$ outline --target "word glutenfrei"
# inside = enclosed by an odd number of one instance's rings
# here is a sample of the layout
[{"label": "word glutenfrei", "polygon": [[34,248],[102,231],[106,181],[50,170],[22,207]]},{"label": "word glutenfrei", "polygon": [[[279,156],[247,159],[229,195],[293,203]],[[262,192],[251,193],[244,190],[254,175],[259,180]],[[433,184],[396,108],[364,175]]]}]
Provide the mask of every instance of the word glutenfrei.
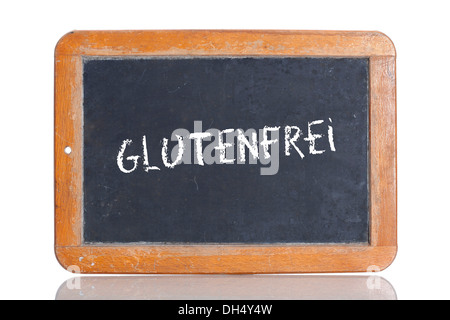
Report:
[{"label": "word glutenfrei", "polygon": [[[299,126],[265,126],[261,129],[246,129],[248,130],[230,128],[222,130],[211,128],[205,131],[202,130],[202,121],[194,121],[194,133],[182,128],[174,130],[171,135],[171,141],[177,142],[169,152],[169,139],[162,138],[161,157],[162,163],[165,168],[172,169],[181,164],[193,164],[201,166],[216,164],[261,164],[265,166],[260,169],[260,175],[274,175],[278,172],[279,166],[280,143],[284,144],[284,155],[288,157],[294,154],[302,160],[306,154],[315,155],[321,155],[327,151],[336,152],[333,133],[332,119],[318,120],[308,122],[305,134]],[[147,172],[161,170],[160,166],[150,164],[150,156],[148,152],[146,135],[142,135],[142,154],[127,155],[127,147],[134,142],[130,139],[123,140],[117,155],[117,165],[121,172],[129,174],[135,171],[141,162],[143,170]],[[316,142],[320,139],[327,139],[326,147],[321,143],[322,149],[318,149]],[[307,143],[307,150],[301,150],[299,142]],[[280,132],[285,135],[280,141]],[[318,131],[323,133],[318,133],[314,130],[318,128],[322,126]]]}]

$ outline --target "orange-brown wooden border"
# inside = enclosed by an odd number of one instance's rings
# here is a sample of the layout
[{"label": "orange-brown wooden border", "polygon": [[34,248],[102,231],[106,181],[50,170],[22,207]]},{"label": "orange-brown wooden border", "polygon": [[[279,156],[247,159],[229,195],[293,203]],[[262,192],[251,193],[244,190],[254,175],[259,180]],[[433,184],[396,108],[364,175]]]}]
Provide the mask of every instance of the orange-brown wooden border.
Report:
[{"label": "orange-brown wooden border", "polygon": [[[322,272],[361,272],[382,270],[391,264],[397,251],[396,107],[396,52],[393,44],[387,36],[378,32],[318,31],[231,31],[186,30],[182,31],[79,31],[68,33],[58,42],[55,52],[55,122],[54,126],[55,168],[55,252],[58,260],[63,267],[76,266],[82,273],[299,273]],[[227,56],[291,56],[314,57],[367,57],[370,62],[369,158],[370,162],[370,241],[368,245],[311,245],[299,244],[243,245],[85,245],[82,241],[82,56]],[[65,146],[70,146],[72,150],[70,156],[64,153]]]}]

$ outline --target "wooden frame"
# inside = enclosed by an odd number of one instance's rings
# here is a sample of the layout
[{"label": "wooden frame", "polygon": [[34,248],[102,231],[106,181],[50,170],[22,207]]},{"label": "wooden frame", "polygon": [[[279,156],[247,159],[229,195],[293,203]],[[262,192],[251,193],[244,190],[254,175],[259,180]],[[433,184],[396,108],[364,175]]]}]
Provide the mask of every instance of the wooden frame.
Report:
[{"label": "wooden frame", "polygon": [[[394,46],[388,37],[378,32],[298,31],[82,31],[68,33],[57,44],[55,52],[55,120],[54,135],[55,169],[55,253],[62,267],[77,266],[82,273],[299,273],[322,272],[361,272],[382,270],[391,264],[397,251],[396,113],[396,54]],[[276,245],[107,245],[103,246],[83,245],[82,237],[82,56],[119,56],[133,56],[244,56],[365,57],[370,59],[369,165],[370,175],[370,240],[368,245],[310,245],[298,244]],[[69,155],[63,151],[68,145],[72,151]]]}]

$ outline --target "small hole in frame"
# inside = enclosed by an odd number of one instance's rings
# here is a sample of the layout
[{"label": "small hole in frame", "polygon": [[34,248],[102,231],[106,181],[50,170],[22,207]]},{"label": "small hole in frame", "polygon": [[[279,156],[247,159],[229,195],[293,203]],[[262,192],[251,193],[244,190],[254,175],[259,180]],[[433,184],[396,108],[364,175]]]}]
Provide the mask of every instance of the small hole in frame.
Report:
[{"label": "small hole in frame", "polygon": [[72,150],[71,147],[67,146],[68,147],[65,147],[64,151],[67,155],[71,154]]}]

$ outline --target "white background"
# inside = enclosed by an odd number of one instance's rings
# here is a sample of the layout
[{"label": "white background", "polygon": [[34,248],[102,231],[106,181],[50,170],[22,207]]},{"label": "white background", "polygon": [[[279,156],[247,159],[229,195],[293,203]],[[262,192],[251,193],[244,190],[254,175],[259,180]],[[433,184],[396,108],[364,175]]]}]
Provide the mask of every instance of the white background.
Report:
[{"label": "white background", "polygon": [[53,61],[54,48],[59,38],[70,30],[137,29],[276,29],[319,30],[377,30],[385,33],[394,41],[397,51],[398,135],[398,255],[393,264],[379,275],[391,283],[400,299],[450,299],[448,267],[450,266],[449,248],[450,226],[450,165],[449,161],[450,135],[450,76],[449,37],[450,25],[448,1],[396,1],[392,0],[362,1],[310,1],[233,1],[131,1],[1,1],[0,8],[0,140],[0,200],[0,299],[54,299],[58,287],[72,275],[61,268],[54,257],[53,158]]}]

